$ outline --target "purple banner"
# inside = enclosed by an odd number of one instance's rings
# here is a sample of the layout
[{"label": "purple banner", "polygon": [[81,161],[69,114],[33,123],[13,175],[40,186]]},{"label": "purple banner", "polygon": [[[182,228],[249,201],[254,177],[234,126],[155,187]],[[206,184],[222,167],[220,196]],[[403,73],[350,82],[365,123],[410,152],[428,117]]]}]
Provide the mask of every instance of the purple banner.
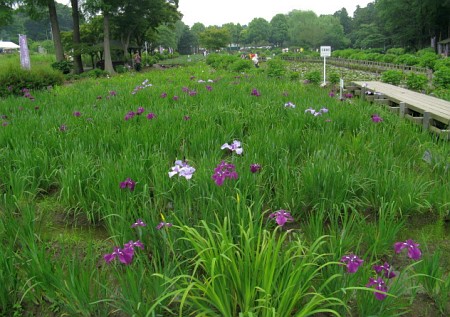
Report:
[{"label": "purple banner", "polygon": [[29,70],[31,67],[30,61],[29,52],[27,44],[27,40],[26,35],[19,35],[20,56],[20,60],[22,68],[27,69]]}]

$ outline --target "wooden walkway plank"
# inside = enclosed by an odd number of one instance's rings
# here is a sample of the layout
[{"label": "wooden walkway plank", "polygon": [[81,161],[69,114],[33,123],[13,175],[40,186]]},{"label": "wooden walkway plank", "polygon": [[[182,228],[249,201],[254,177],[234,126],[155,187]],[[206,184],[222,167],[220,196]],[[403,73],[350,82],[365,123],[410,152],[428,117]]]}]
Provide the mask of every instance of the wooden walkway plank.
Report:
[{"label": "wooden walkway plank", "polygon": [[412,121],[423,125],[424,128],[443,136],[447,139],[450,139],[450,102],[442,99],[409,90],[404,88],[376,81],[353,81],[347,89],[354,94],[373,102],[376,102],[387,106],[404,117]]}]

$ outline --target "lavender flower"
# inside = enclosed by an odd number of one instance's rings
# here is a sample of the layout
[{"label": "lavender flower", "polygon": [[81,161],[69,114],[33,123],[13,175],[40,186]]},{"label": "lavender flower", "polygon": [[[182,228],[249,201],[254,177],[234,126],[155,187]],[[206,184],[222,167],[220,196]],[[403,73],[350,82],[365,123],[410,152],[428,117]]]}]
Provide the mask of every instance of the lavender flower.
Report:
[{"label": "lavender flower", "polygon": [[285,103],[284,107],[287,108],[294,108],[297,106],[291,102],[286,102],[288,103]]},{"label": "lavender flower", "polygon": [[227,163],[223,161],[214,169],[214,173],[211,178],[215,181],[216,185],[220,186],[223,185],[224,180],[228,178],[231,179],[237,179],[238,175],[233,164]]},{"label": "lavender flower", "polygon": [[350,255],[344,255],[341,259],[340,261],[344,263],[346,263],[347,271],[349,273],[355,273],[362,264],[364,261],[357,256],[353,254],[348,254]]},{"label": "lavender flower", "polygon": [[421,250],[418,248],[419,244],[415,243],[413,240],[409,239],[407,241],[403,242],[398,242],[394,244],[394,248],[396,253],[400,253],[403,249],[407,248],[408,252],[408,257],[414,260],[419,260],[421,257]]},{"label": "lavender flower", "polygon": [[176,159],[175,164],[172,168],[171,167],[172,171],[168,173],[170,178],[177,174],[181,177],[185,177],[187,180],[191,179],[194,172],[195,172],[195,168],[192,167],[188,165],[185,161],[177,160]]},{"label": "lavender flower", "polygon": [[241,142],[236,140],[234,140],[232,144],[230,144],[226,143],[221,146],[222,151],[224,149],[228,149],[232,152],[236,152],[236,154],[241,155],[243,151],[243,150],[241,147]]},{"label": "lavender flower", "polygon": [[291,215],[290,212],[285,211],[287,210],[279,210],[279,211],[272,213],[269,216],[269,218],[275,218],[276,221],[279,226],[284,226],[285,223],[294,221],[294,219]]}]

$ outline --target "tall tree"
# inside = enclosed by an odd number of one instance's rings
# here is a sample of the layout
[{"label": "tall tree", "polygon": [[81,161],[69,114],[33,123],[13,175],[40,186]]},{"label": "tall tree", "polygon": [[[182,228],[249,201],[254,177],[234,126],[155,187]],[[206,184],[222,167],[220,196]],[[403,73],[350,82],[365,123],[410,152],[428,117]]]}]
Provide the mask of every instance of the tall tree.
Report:
[{"label": "tall tree", "polygon": [[335,17],[339,19],[341,25],[342,25],[344,33],[347,35],[351,33],[352,29],[352,18],[349,16],[347,11],[345,7],[344,7],[340,10],[336,11],[333,15]]},{"label": "tall tree", "polygon": [[265,45],[269,43],[270,29],[270,23],[266,20],[262,18],[254,18],[249,24],[247,30],[247,40],[255,45]]},{"label": "tall tree", "polygon": [[304,46],[309,48],[314,49],[318,48],[323,41],[324,37],[324,29],[320,27],[319,22],[318,16],[312,11],[307,11],[293,10],[288,14],[289,32],[290,44],[296,46]]},{"label": "tall tree", "polygon": [[283,14],[278,14],[274,16],[270,22],[271,30],[269,41],[275,46],[279,46],[277,47],[283,46],[283,45],[288,39],[288,25],[287,16]]},{"label": "tall tree", "polygon": [[0,26],[1,26],[7,25],[12,22],[13,8],[13,1],[7,0],[1,0],[0,3]]},{"label": "tall tree", "polygon": [[204,47],[209,50],[218,50],[222,48],[226,47],[230,40],[231,36],[227,29],[214,26],[210,26],[205,29],[205,31],[200,34],[200,44]]},{"label": "tall tree", "polygon": [[83,67],[81,53],[81,47],[80,24],[80,20],[78,0],[71,0],[72,13],[73,25],[74,28],[73,31],[74,61],[74,73],[79,74],[83,72]]}]

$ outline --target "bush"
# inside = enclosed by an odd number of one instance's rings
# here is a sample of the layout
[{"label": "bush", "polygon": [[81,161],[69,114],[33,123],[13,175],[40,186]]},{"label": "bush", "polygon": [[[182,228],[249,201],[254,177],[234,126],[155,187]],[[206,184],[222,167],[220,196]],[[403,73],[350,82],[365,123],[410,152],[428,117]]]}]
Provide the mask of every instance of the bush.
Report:
[{"label": "bush", "polygon": [[311,83],[317,84],[320,83],[321,79],[322,76],[320,71],[316,70],[317,71],[311,71],[305,74],[305,79],[306,79]]},{"label": "bush", "polygon": [[395,63],[400,64],[404,64],[410,66],[416,65],[419,63],[419,59],[417,56],[409,54],[404,54],[406,55],[401,55],[396,58]]},{"label": "bush", "polygon": [[119,74],[128,72],[128,68],[123,65],[117,65],[115,69],[116,72],[119,73]]},{"label": "bush", "polygon": [[239,59],[235,61],[231,64],[229,65],[228,70],[235,72],[243,72],[250,69],[254,67],[252,61],[248,60],[240,59],[239,57]]},{"label": "bush", "polygon": [[73,63],[65,60],[61,61],[52,63],[51,65],[53,69],[61,71],[63,74],[67,74],[70,73],[73,67]]},{"label": "bush", "polygon": [[96,68],[89,71],[85,72],[81,74],[80,75],[81,78],[95,78],[106,77],[110,74],[109,73],[99,68]]},{"label": "bush", "polygon": [[267,62],[267,74],[269,77],[278,78],[283,77],[286,73],[286,65],[284,61],[280,59],[272,59]]},{"label": "bush", "polygon": [[428,82],[428,80],[427,76],[422,74],[411,73],[407,75],[406,80],[407,87],[410,89],[418,91],[425,89]]},{"label": "bush", "polygon": [[381,81],[385,83],[388,83],[394,85],[399,85],[401,82],[403,78],[403,72],[398,70],[390,70],[383,72],[381,76]]},{"label": "bush", "polygon": [[436,54],[431,52],[426,52],[419,56],[419,66],[424,67],[431,68],[429,69],[434,69],[436,60],[440,59],[439,58],[439,55]]},{"label": "bush", "polygon": [[11,67],[3,68],[0,72],[0,97],[4,97],[14,95],[19,96],[23,96],[23,89],[34,90],[46,89],[50,86],[61,85],[64,81],[64,76],[58,71],[46,68],[40,68],[29,70],[25,70],[19,67],[9,66]]},{"label": "bush", "polygon": [[332,84],[338,84],[340,80],[340,75],[335,72],[330,72],[328,76],[328,81]]},{"label": "bush", "polygon": [[401,55],[405,54],[405,49],[403,48],[391,48],[389,49],[388,49],[386,53],[389,54],[397,55]]},{"label": "bush", "polygon": [[449,89],[450,87],[450,67],[442,66],[434,74],[433,79],[433,83],[436,88],[440,88]]}]

